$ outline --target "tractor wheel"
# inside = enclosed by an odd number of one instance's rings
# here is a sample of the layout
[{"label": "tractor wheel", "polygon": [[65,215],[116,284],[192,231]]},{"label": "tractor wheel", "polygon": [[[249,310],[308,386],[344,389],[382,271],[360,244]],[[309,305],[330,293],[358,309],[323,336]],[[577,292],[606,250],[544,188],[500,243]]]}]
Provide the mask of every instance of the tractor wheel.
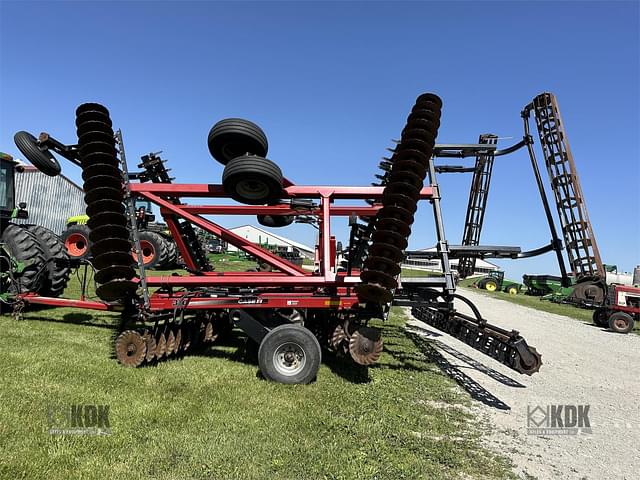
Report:
[{"label": "tractor wheel", "polygon": [[265,134],[259,126],[247,120],[236,118],[230,118],[219,121],[215,124],[210,131],[208,137],[208,144],[209,150],[214,159],[224,165],[236,158],[247,154],[256,155],[263,157],[267,156],[268,146],[267,138]]},{"label": "tractor wheel", "polygon": [[59,297],[65,289],[69,280],[70,272],[69,256],[66,250],[65,245],[57,235],[47,228],[37,225],[30,225],[25,227],[37,238],[40,246],[43,251],[47,268],[48,275],[44,279],[43,284],[39,293],[44,296],[55,297]]},{"label": "tractor wheel", "polygon": [[609,326],[611,330],[617,333],[627,334],[633,330],[634,326],[634,320],[632,316],[625,312],[618,311],[609,316]]},{"label": "tractor wheel", "polygon": [[222,181],[225,192],[238,202],[253,205],[265,204],[281,198],[283,176],[279,167],[273,162],[265,158],[257,156],[242,156],[234,159],[227,164],[223,172]]},{"label": "tractor wheel", "polygon": [[[151,269],[158,268],[167,263],[168,255],[167,244],[163,237],[155,232],[144,231],[139,234],[143,260],[145,268]],[[137,254],[132,252],[133,257],[136,262],[138,261]]]},{"label": "tractor wheel", "polygon": [[68,254],[71,259],[85,259],[91,256],[90,251],[91,243],[89,239],[90,228],[86,225],[72,225],[61,235],[61,239],[65,247]]},{"label": "tractor wheel", "polygon": [[609,313],[607,309],[601,307],[594,310],[592,317],[594,324],[600,327],[607,328],[609,324],[608,321]]},{"label": "tractor wheel", "polygon": [[166,263],[161,267],[168,269],[176,267],[178,256],[177,246],[172,238],[163,237],[166,246],[167,252],[167,258]]},{"label": "tractor wheel", "polygon": [[284,324],[273,329],[266,335],[260,344],[258,354],[258,361],[261,372],[266,379],[284,384],[309,384],[317,375],[321,360],[321,350],[318,340],[307,328],[294,324]]},{"label": "tractor wheel", "polygon": [[257,215],[257,219],[260,224],[268,227],[277,228],[287,226],[293,223],[295,217],[286,215]]},{"label": "tractor wheel", "polygon": [[60,165],[50,151],[42,148],[38,145],[37,140],[33,135],[25,131],[19,131],[14,136],[14,142],[23,155],[40,171],[45,174],[51,176],[57,176],[61,171]]},{"label": "tractor wheel", "polygon": [[13,280],[7,285],[7,290],[12,293],[24,293],[31,292],[35,293],[39,292],[47,275],[44,272],[46,268],[44,252],[40,246],[37,238],[23,226],[14,224],[8,224],[2,234],[1,240],[4,245],[7,252],[22,270],[20,273],[16,272],[12,273]]},{"label": "tractor wheel", "polygon": [[491,292],[498,290],[498,285],[496,281],[492,279],[487,279],[484,283],[484,289]]},{"label": "tractor wheel", "polygon": [[504,291],[510,295],[516,295],[519,293],[519,289],[517,285],[510,285],[506,287]]}]

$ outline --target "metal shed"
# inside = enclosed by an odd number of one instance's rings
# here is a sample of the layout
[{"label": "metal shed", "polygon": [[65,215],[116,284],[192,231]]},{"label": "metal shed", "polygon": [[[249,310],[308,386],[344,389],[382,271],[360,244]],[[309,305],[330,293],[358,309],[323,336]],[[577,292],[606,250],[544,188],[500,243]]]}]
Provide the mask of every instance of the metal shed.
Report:
[{"label": "metal shed", "polygon": [[24,171],[20,173],[16,172],[15,180],[16,188],[16,204],[25,201],[29,215],[28,219],[16,219],[15,223],[34,224],[44,226],[59,235],[66,229],[66,222],[68,217],[85,213],[85,206],[83,189],[62,174],[55,177],[47,176],[32,166],[24,165]]}]

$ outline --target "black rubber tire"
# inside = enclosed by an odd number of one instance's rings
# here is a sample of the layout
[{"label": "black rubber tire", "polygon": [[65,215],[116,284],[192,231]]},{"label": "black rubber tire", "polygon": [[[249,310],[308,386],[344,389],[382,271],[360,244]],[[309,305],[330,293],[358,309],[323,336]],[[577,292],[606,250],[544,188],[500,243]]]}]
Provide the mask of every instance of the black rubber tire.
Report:
[{"label": "black rubber tire", "polygon": [[[86,259],[91,257],[91,249],[92,243],[89,238],[90,228],[86,225],[71,225],[61,236],[61,240],[70,258],[78,260],[81,259]],[[72,236],[78,237],[83,236],[85,240],[84,245],[79,245],[74,249],[70,243],[73,239]],[[83,253],[79,253],[78,250],[82,250]]]},{"label": "black rubber tire", "polygon": [[257,215],[257,220],[261,225],[274,228],[278,228],[287,226],[293,223],[294,219],[294,216],[276,215]]},{"label": "black rubber tire", "polygon": [[514,295],[519,293],[520,290],[518,286],[516,285],[509,285],[505,287],[504,286],[503,291],[506,293],[511,294],[510,290],[513,289],[515,289],[515,291]]},{"label": "black rubber tire", "polygon": [[601,307],[595,309],[592,315],[592,319],[594,324],[598,326],[606,329],[609,325],[608,317],[609,319],[609,314],[608,309]]},{"label": "black rubber tire", "polygon": [[485,287],[487,279],[485,278],[478,280],[477,284],[476,284],[479,289],[485,289]]},{"label": "black rubber tire", "polygon": [[223,172],[222,181],[226,193],[238,202],[253,205],[267,204],[280,198],[282,191],[283,174],[279,167],[273,162],[265,158],[257,156],[242,156],[234,159],[227,164]]},{"label": "black rubber tire", "polygon": [[[272,329],[264,338],[260,344],[258,352],[258,363],[262,374],[267,380],[287,384],[308,384],[316,378],[321,360],[321,350],[318,340],[307,328],[294,324],[285,324]],[[299,371],[284,372],[277,366],[276,352],[287,344],[294,345],[303,353],[304,362]]]},{"label": "black rubber tire", "polygon": [[64,291],[67,285],[70,274],[70,260],[64,244],[61,239],[50,230],[44,227],[37,225],[27,225],[27,230],[33,234],[37,239],[45,257],[45,261],[47,265],[47,274],[38,293],[44,296],[53,297],[59,297]]},{"label": "black rubber tire", "polygon": [[208,147],[211,154],[215,160],[224,165],[225,165],[234,158],[248,154],[266,157],[268,150],[268,143],[266,135],[260,127],[254,123],[250,121],[238,118],[229,118],[217,122],[211,129],[208,136]]},{"label": "black rubber tire", "polygon": [[47,275],[46,272],[45,255],[36,237],[23,226],[9,223],[2,234],[1,240],[9,254],[17,261],[24,264],[24,270],[19,274],[15,274],[15,278],[20,286],[13,284],[9,285],[8,290],[12,293],[25,293],[29,292],[36,293],[40,291],[44,279]]},{"label": "black rubber tire", "polygon": [[609,317],[609,328],[613,331],[617,333],[626,334],[632,331],[634,327],[634,318],[629,314],[625,312],[619,311],[612,313]]},{"label": "black rubber tire", "polygon": [[14,142],[20,151],[38,170],[47,175],[52,176],[56,176],[60,174],[61,168],[59,163],[48,149],[41,149],[38,145],[37,140],[33,135],[25,131],[19,131],[14,136]]},{"label": "black rubber tire", "polygon": [[[483,286],[482,288],[488,291],[497,291],[500,289],[498,284],[495,280],[489,279],[487,279],[487,280],[483,282]],[[489,284],[491,284],[495,285],[496,288],[494,290],[490,290],[487,288]]]},{"label": "black rubber tire", "polygon": [[[144,231],[139,234],[140,242],[148,242],[153,249],[153,255],[151,259],[144,264],[145,268],[149,269],[162,268],[161,265],[166,264],[168,256],[167,246],[163,237],[157,233],[148,231]],[[134,255],[134,260],[137,262]],[[143,251],[143,258],[145,255]]]},{"label": "black rubber tire", "polygon": [[160,268],[175,268],[177,261],[178,255],[177,246],[175,242],[174,242],[172,238],[163,237],[166,246],[167,252],[167,258],[165,264]]}]

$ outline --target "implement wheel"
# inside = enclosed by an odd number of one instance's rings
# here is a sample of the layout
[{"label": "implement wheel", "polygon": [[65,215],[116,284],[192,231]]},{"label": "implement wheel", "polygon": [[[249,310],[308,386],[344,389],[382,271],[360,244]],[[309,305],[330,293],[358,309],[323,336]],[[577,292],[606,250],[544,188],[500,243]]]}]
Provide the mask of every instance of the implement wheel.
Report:
[{"label": "implement wheel", "polygon": [[634,320],[632,316],[625,312],[620,311],[612,314],[609,318],[609,326],[613,332],[619,333],[626,334],[632,331],[634,327]]},{"label": "implement wheel", "polygon": [[292,324],[284,324],[273,329],[265,336],[260,345],[258,353],[258,361],[261,372],[266,379],[284,384],[309,384],[317,375],[321,360],[321,350],[318,340],[309,330],[301,326]]},{"label": "implement wheel", "polygon": [[223,172],[222,181],[225,192],[238,202],[253,205],[265,204],[278,199],[282,192],[283,175],[279,167],[273,161],[257,156],[241,156],[230,161],[226,166]]},{"label": "implement wheel", "polygon": [[14,142],[23,155],[41,172],[49,176],[57,176],[61,171],[60,165],[48,149],[40,147],[36,138],[28,132],[24,131],[19,131],[14,136]]},{"label": "implement wheel", "polygon": [[224,165],[237,157],[249,154],[263,157],[267,155],[268,147],[267,137],[261,128],[252,122],[247,120],[236,118],[230,118],[219,121],[215,124],[210,131],[208,137],[208,144],[209,150],[214,159]]}]

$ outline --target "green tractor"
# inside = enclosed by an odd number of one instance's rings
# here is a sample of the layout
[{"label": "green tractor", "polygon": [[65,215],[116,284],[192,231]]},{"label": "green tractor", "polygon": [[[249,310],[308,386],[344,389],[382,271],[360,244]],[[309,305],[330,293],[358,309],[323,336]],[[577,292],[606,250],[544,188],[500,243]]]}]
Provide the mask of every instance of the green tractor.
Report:
[{"label": "green tractor", "polygon": [[[177,266],[179,261],[177,247],[167,229],[166,225],[155,223],[155,216],[151,213],[151,202],[144,199],[135,199],[137,225],[139,232],[142,254],[145,267],[151,269],[171,269]],[[90,256],[90,247],[89,228],[87,224],[89,217],[84,214],[67,218],[67,228],[61,236],[69,256],[75,260],[85,259]],[[133,259],[137,261],[136,254],[132,252]]]},{"label": "green tractor", "polygon": [[26,204],[22,203],[15,207],[15,172],[22,168],[10,155],[0,152],[0,309],[13,302],[17,293],[36,293],[43,296],[54,297],[60,296],[66,287],[70,273],[69,257],[60,238],[47,228],[38,225],[16,224],[14,220],[28,218]]},{"label": "green tractor", "polygon": [[480,277],[473,282],[472,286],[492,292],[497,291],[502,291],[511,295],[517,295],[521,290],[522,286],[521,284],[504,278],[504,271],[492,271],[486,276]]}]

